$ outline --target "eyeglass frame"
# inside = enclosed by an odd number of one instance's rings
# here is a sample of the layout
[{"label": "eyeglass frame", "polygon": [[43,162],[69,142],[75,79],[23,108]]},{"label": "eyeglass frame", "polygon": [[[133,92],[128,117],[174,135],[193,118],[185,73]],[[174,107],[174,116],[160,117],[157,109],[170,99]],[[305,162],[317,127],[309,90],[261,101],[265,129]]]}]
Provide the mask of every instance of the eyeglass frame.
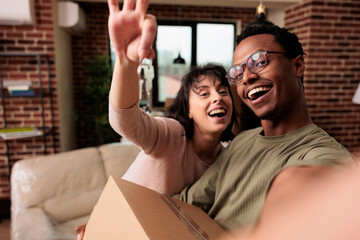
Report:
[{"label": "eyeglass frame", "polygon": [[[256,52],[252,53],[246,61],[240,64],[236,64],[230,67],[227,72],[226,77],[227,78],[230,85],[235,85],[235,86],[242,83],[243,77],[245,70],[243,66],[245,63],[246,68],[251,72],[255,74],[261,72],[268,64],[268,60],[266,57],[267,54],[282,54],[287,55],[287,53],[286,52],[272,51],[267,51],[257,50]],[[251,57],[258,52],[263,53],[265,57],[266,63],[263,68],[262,67],[259,71],[255,71],[255,72],[248,68],[248,64],[247,64]],[[236,78],[231,78],[229,75],[230,70],[234,68],[235,67],[241,67],[243,70],[242,76],[240,80],[234,79]]]}]

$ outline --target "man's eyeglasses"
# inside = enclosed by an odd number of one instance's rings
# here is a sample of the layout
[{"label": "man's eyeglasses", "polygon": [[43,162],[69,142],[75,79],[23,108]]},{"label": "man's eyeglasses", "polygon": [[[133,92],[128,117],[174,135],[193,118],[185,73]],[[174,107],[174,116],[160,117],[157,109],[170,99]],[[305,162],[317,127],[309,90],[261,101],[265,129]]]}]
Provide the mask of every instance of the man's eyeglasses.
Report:
[{"label": "man's eyeglasses", "polygon": [[228,80],[230,85],[234,85],[241,84],[242,82],[243,76],[245,69],[245,65],[247,69],[253,73],[258,73],[264,69],[267,66],[268,62],[266,56],[268,54],[286,54],[285,52],[267,51],[257,51],[251,55],[246,62],[243,63],[239,65],[235,65],[230,68],[227,73],[226,77]]}]

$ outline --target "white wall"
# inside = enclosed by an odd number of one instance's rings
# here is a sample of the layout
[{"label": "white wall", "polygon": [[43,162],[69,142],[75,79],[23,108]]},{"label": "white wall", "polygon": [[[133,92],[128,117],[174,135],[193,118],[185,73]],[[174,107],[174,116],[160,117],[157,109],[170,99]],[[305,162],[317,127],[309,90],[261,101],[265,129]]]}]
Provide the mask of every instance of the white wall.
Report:
[{"label": "white wall", "polygon": [[59,131],[60,135],[60,147],[61,151],[66,151],[74,149],[76,147],[75,136],[74,102],[73,97],[73,78],[72,63],[71,40],[70,34],[63,29],[59,27],[58,20],[58,0],[52,0],[53,17],[54,27],[55,53],[56,78],[57,82],[58,100],[60,127]]}]

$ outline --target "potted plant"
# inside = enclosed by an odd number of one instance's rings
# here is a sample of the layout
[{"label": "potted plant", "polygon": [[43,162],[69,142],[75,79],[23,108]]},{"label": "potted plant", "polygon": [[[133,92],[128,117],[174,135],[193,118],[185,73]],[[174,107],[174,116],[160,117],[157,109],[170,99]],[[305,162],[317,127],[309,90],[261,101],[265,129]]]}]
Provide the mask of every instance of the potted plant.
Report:
[{"label": "potted plant", "polygon": [[97,56],[91,59],[86,67],[88,74],[88,78],[85,85],[81,89],[83,99],[87,112],[85,113],[77,113],[77,119],[86,133],[87,143],[88,146],[97,146],[106,143],[110,143],[115,141],[119,141],[120,137],[111,127],[108,120],[108,97],[110,86],[112,72],[112,68],[109,56],[104,55],[102,56]]}]

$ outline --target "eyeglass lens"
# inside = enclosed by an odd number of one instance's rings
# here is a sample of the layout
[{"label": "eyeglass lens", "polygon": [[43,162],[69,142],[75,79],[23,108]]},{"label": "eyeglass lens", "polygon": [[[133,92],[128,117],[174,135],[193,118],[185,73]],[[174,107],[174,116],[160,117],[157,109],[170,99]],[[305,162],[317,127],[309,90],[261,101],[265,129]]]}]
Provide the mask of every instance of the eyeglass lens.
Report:
[{"label": "eyeglass lens", "polygon": [[258,51],[254,53],[248,58],[247,62],[245,62],[240,65],[236,65],[230,68],[228,72],[228,76],[230,81],[234,84],[242,80],[245,66],[244,67],[244,63],[248,69],[253,73],[257,73],[261,71],[266,65],[267,61],[266,56],[266,52]]}]

